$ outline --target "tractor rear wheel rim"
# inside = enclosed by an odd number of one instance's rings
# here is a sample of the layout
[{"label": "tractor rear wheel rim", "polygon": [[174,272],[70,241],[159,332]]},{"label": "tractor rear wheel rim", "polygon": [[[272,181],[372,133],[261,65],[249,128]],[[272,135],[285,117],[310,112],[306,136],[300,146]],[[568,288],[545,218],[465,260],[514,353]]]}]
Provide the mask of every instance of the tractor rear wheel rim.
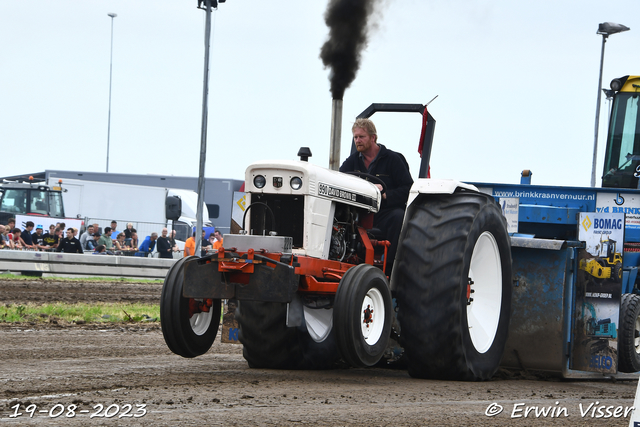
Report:
[{"label": "tractor rear wheel rim", "polygon": [[493,235],[488,232],[482,232],[475,244],[471,258],[469,272],[469,279],[471,280],[473,293],[470,295],[473,299],[467,307],[467,319],[471,340],[478,353],[484,353],[490,349],[494,341],[499,324],[502,299],[502,269],[498,245]]},{"label": "tractor rear wheel rim", "polygon": [[363,300],[360,315],[360,321],[362,336],[368,345],[375,345],[381,337],[384,326],[385,312],[383,296],[377,288],[370,288],[367,292]]},{"label": "tractor rear wheel rim", "polygon": [[212,319],[212,314],[214,310],[210,307],[208,312],[204,312],[194,313],[189,320],[192,329],[195,334],[199,336],[203,335],[208,329],[211,323]]}]

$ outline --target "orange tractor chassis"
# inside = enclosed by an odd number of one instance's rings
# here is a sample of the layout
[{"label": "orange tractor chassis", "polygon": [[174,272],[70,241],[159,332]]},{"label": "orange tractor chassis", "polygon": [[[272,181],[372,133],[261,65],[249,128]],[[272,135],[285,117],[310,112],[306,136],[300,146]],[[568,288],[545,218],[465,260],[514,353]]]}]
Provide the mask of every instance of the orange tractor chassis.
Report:
[{"label": "orange tractor chassis", "polygon": [[[296,292],[321,295],[335,295],[342,276],[353,264],[330,260],[324,260],[315,258],[250,249],[246,252],[237,252],[234,247],[229,249],[221,248],[217,254],[193,260],[185,263],[183,296],[187,298],[204,299],[232,299],[271,302],[291,302]],[[359,233],[365,248],[365,263],[380,266],[383,272],[386,266],[384,261],[375,260],[374,251],[376,247],[384,247],[384,260],[387,258],[388,241],[371,240],[364,229],[359,228]]]}]

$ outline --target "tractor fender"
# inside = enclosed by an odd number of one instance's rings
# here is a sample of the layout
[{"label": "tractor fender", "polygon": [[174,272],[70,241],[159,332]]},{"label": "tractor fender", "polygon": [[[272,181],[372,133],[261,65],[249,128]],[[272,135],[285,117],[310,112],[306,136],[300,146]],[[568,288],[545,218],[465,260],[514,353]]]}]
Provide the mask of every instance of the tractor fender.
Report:
[{"label": "tractor fender", "polygon": [[415,181],[410,190],[407,206],[411,205],[416,198],[421,194],[453,194],[457,189],[461,188],[475,192],[479,192],[478,188],[473,185],[460,182],[455,180],[447,179],[440,179],[420,178]]}]

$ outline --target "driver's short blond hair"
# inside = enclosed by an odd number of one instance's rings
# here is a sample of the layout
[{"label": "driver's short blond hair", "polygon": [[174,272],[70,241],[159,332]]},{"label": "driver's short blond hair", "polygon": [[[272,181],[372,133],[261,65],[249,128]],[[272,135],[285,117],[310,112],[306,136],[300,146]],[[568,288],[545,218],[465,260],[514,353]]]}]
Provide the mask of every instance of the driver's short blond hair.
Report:
[{"label": "driver's short blond hair", "polygon": [[357,118],[352,127],[352,131],[356,129],[356,128],[360,128],[366,131],[368,133],[367,134],[376,136],[376,142],[377,140],[377,131],[375,125],[370,119],[362,118]]}]

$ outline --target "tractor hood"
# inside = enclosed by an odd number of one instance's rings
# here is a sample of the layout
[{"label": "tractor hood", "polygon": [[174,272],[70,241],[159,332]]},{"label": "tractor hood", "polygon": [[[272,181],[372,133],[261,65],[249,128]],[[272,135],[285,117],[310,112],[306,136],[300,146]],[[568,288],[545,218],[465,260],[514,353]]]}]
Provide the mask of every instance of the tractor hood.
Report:
[{"label": "tractor hood", "polygon": [[254,163],[247,168],[245,174],[245,192],[250,193],[283,194],[315,196],[364,208],[371,212],[376,212],[380,209],[381,197],[380,192],[374,184],[357,177],[317,166],[304,161],[262,161]]}]

